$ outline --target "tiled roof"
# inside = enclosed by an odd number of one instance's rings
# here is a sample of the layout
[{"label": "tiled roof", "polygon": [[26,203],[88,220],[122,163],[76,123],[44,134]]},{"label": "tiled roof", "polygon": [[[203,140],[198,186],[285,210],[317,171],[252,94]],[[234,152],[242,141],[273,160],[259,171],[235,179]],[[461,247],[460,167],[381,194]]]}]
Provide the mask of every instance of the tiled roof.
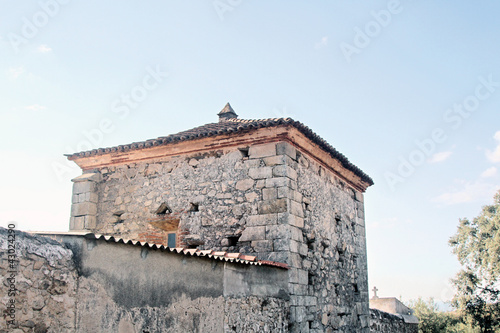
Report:
[{"label": "tiled roof", "polygon": [[274,127],[282,125],[294,127],[340,162],[342,166],[351,171],[363,180],[373,186],[373,180],[360,169],[349,161],[344,155],[340,153],[332,146],[308,127],[302,123],[291,118],[247,119],[230,118],[220,122],[206,124],[192,129],[162,137],[134,143],[107,148],[102,148],[66,155],[74,158],[101,155],[116,152],[122,152],[164,145],[177,142],[193,140],[205,137],[212,137],[234,133],[242,133],[261,128]]},{"label": "tiled roof", "polygon": [[107,242],[127,244],[161,250],[189,256],[205,257],[216,260],[239,263],[251,265],[261,265],[278,267],[288,269],[288,264],[265,260],[258,260],[257,256],[246,255],[239,253],[231,253],[223,251],[205,250],[182,248],[171,248],[160,244],[156,244],[131,240],[113,236],[99,234],[95,234],[86,232],[71,231],[69,232],[30,232],[32,233],[49,237],[66,236],[81,236],[90,239],[103,240]]}]

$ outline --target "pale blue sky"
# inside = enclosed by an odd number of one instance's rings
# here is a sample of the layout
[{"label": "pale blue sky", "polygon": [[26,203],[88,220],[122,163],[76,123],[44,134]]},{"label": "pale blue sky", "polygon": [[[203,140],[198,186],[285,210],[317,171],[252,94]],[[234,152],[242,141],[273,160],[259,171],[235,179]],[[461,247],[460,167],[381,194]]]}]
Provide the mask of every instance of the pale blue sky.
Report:
[{"label": "pale blue sky", "polygon": [[[65,161],[63,154],[76,152],[79,147],[106,147],[163,136],[217,120],[217,112],[229,101],[241,118],[263,118],[289,116],[308,125],[375,180],[365,195],[370,288],[376,285],[381,296],[402,296],[405,300],[422,296],[445,300],[452,297],[447,282],[459,268],[446,242],[456,229],[459,218],[476,216],[483,205],[491,203],[494,191],[500,188],[500,133],[500,86],[500,2],[391,1],[209,1],[96,1],[56,0],[24,1],[0,0],[0,122],[3,183],[1,193],[0,222],[17,221],[22,230],[67,230],[71,197],[71,178],[79,174],[78,169]],[[147,82],[150,90],[142,89],[144,77],[157,70],[169,74]],[[122,97],[135,93],[137,104],[130,108],[123,103]],[[402,159],[413,161],[414,171],[399,170]],[[99,126],[105,126],[106,133],[96,134]],[[428,143],[422,149],[415,141]],[[437,129],[441,131],[436,138],[431,133]],[[458,114],[455,104],[465,110]]]}]

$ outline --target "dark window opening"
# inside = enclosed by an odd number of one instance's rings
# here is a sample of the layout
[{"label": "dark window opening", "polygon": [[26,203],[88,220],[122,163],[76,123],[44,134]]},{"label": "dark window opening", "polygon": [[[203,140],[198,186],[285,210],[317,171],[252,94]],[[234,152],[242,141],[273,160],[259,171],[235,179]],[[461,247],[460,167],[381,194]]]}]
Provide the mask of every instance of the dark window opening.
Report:
[{"label": "dark window opening", "polygon": [[359,293],[358,285],[357,284],[353,284],[353,288],[355,293]]},{"label": "dark window opening", "polygon": [[228,241],[228,245],[229,247],[234,246],[236,246],[240,237],[241,236],[229,236],[228,238],[227,236]]},{"label": "dark window opening", "polygon": [[249,147],[244,147],[246,148],[238,148],[241,153],[243,158],[248,158],[249,156]]},{"label": "dark window opening", "polygon": [[168,203],[162,203],[155,212],[155,214],[161,215],[168,214],[172,213],[172,212],[171,208],[166,204]]},{"label": "dark window opening", "polygon": [[195,203],[191,203],[190,206],[189,211],[192,212],[198,212],[199,210],[199,204]]},{"label": "dark window opening", "polygon": [[168,235],[167,246],[171,248],[175,248],[176,246],[176,234],[174,233],[169,233]]},{"label": "dark window opening", "polygon": [[124,222],[124,218],[123,220],[122,216],[124,213],[124,211],[120,210],[122,211],[118,211],[114,213],[113,212],[114,219],[115,217],[115,222],[113,223],[119,224],[117,223],[122,223]]},{"label": "dark window opening", "polygon": [[315,278],[314,274],[310,271],[308,273],[308,285],[314,285],[315,279]]}]

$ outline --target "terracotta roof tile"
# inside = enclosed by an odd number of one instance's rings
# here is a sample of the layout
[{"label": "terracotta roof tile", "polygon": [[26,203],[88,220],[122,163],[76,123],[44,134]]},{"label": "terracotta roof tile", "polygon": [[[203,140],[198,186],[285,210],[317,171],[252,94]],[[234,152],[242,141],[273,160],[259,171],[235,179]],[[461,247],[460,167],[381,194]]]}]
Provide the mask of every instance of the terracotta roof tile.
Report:
[{"label": "terracotta roof tile", "polygon": [[228,118],[221,122],[207,124],[174,134],[140,142],[135,142],[130,144],[107,148],[102,148],[66,155],[71,158],[85,157],[90,156],[101,155],[116,152],[120,152],[170,144],[171,143],[193,140],[205,137],[212,137],[225,134],[249,132],[255,129],[285,125],[294,127],[340,162],[344,167],[352,172],[371,185],[373,185],[373,180],[360,169],[351,163],[344,155],[340,153],[332,146],[308,127],[302,123],[291,118],[248,119]]}]

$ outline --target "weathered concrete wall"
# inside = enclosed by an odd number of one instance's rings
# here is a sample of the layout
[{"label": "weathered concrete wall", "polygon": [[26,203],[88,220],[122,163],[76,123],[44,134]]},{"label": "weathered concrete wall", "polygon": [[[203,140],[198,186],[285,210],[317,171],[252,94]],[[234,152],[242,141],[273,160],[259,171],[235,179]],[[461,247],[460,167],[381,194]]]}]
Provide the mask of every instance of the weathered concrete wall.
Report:
[{"label": "weathered concrete wall", "polygon": [[[288,326],[288,313],[286,270],[272,267],[236,264],[199,257],[168,253],[139,246],[111,243],[101,240],[84,239],[80,237],[67,237],[62,241],[72,248],[78,259],[78,268],[82,276],[78,293],[78,327],[82,333],[89,331],[110,332],[121,332],[122,327],[134,328],[131,332],[223,332],[225,325],[230,328],[247,322],[249,327],[268,328],[267,332],[273,332],[277,325]],[[220,311],[235,306],[239,307],[239,311]],[[268,313],[262,312],[265,307]]]},{"label": "weathered concrete wall", "polygon": [[[302,323],[309,321],[310,332],[367,332],[369,320],[366,246],[365,233],[363,195],[349,186],[337,176],[306,154],[302,154],[288,160],[297,175],[297,188],[292,184],[288,195],[296,209],[290,212],[299,230],[292,230],[291,263],[299,277],[297,281],[290,281],[295,294],[309,297],[300,297],[296,300],[295,309],[296,320]],[[307,331],[302,324],[300,332]]]},{"label": "weathered concrete wall", "polygon": [[[0,332],[58,332],[111,332],[115,333],[150,332],[287,332],[289,312],[287,270],[268,266],[253,266],[173,253],[153,248],[86,238],[82,236],[56,236],[63,244],[47,238],[31,235],[16,231],[16,251],[20,263],[14,283],[19,292],[15,295],[17,330],[7,329],[6,321],[1,321]],[[8,242],[6,229],[0,228],[2,271],[7,268]],[[1,301],[6,311],[9,300],[8,289],[1,288]],[[1,281],[7,287],[11,282],[6,274],[2,274]]]},{"label": "weathered concrete wall", "polygon": [[370,309],[370,332],[377,333],[418,333],[418,323],[410,323],[406,322],[402,315],[398,315],[392,314],[375,309]]},{"label": "weathered concrete wall", "polygon": [[[73,255],[71,251],[60,244],[48,238],[37,237],[24,233],[19,230],[0,228],[0,285],[0,299],[3,317],[0,321],[0,332],[11,332],[15,333],[28,332],[74,332],[77,285],[77,275],[73,260]],[[9,320],[15,320],[15,325],[7,325]],[[7,307],[13,303],[14,307]]]}]

